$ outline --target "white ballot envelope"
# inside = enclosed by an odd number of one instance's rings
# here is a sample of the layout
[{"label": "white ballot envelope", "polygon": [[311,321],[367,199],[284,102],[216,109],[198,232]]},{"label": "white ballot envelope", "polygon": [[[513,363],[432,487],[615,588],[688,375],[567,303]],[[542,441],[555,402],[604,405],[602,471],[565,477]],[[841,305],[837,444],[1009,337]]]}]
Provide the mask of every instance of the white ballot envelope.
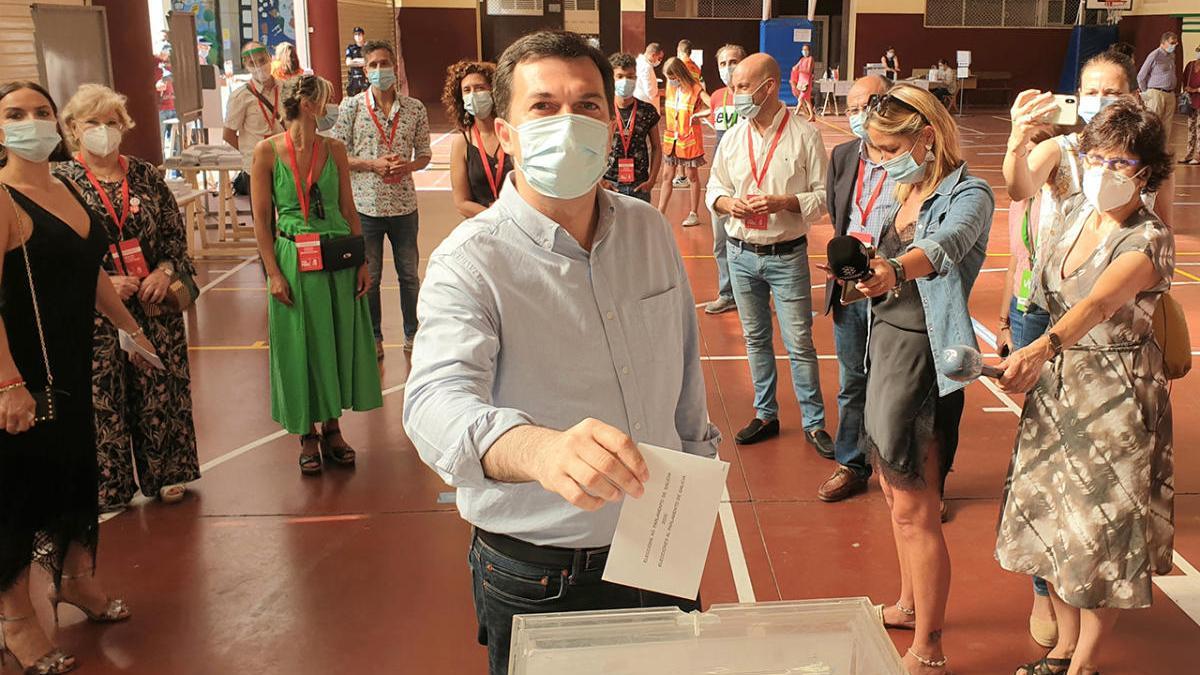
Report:
[{"label": "white ballot envelope", "polygon": [[650,475],[641,498],[625,496],[602,580],[688,599],[697,597],[702,574],[730,463],[645,444],[638,444]]},{"label": "white ballot envelope", "polygon": [[155,368],[164,371],[165,367],[158,355],[149,351],[137,344],[130,334],[123,330],[119,329],[119,345],[121,349],[131,355],[136,354],[140,356],[150,363]]}]

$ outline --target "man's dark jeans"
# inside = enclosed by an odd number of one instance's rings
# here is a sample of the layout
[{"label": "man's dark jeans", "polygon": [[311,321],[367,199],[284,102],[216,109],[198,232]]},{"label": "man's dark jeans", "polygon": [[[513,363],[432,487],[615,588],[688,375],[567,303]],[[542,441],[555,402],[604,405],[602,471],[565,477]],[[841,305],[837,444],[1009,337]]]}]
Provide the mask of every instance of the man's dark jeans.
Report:
[{"label": "man's dark jeans", "polygon": [[403,316],[404,335],[407,339],[415,336],[418,327],[417,314],[417,303],[420,283],[418,274],[419,254],[417,241],[418,229],[418,211],[410,214],[390,217],[374,217],[359,213],[365,242],[366,256],[370,278],[368,301],[376,341],[382,341],[382,313],[380,296],[383,256],[383,241],[385,237],[391,242],[395,268],[399,282],[401,311]]},{"label": "man's dark jeans", "polygon": [[604,554],[579,559],[571,568],[553,568],[519,561],[500,553],[475,536],[469,556],[478,626],[478,641],[488,647],[490,675],[507,675],[508,669],[513,616],[517,614],[675,606],[686,612],[700,609],[699,599],[692,601],[601,581],[606,558]]}]

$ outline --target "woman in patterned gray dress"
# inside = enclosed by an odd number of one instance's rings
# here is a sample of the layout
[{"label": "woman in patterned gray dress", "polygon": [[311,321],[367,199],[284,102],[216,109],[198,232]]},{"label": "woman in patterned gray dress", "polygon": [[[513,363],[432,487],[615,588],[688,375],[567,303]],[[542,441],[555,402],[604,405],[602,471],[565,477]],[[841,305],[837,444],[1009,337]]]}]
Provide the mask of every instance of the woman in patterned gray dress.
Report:
[{"label": "woman in patterned gray dress", "polygon": [[1034,273],[1040,284],[1041,305],[1051,313],[1052,329],[1002,363],[1001,385],[1009,392],[1028,392],[1001,512],[995,555],[1004,569],[1047,579],[1059,627],[1059,641],[1046,657],[1016,671],[1028,675],[1095,673],[1102,641],[1116,622],[1117,609],[1148,607],[1151,601],[1151,575],[1167,573],[1172,565],[1173,513],[1172,421],[1162,353],[1152,334],[1152,319],[1158,299],[1169,287],[1174,265],[1174,239],[1169,229],[1144,206],[1139,193],[1155,191],[1173,168],[1159,118],[1134,103],[1120,102],[1105,108],[1083,132],[1080,143],[1085,201],[1045,237]]},{"label": "woman in patterned gray dress", "polygon": [[126,110],[123,96],[102,85],[84,84],[64,107],[63,120],[68,139],[77,151],[73,160],[57,165],[54,173],[78,186],[90,209],[102,218],[109,245],[136,239],[145,259],[145,277],[138,274],[132,261],[123,273],[117,265],[123,256],[106,256],[105,267],[116,290],[159,350],[165,370],[134,369],[120,353],[116,327],[98,314],[95,319],[95,348],[93,354],[93,387],[99,466],[98,498],[102,510],[123,508],[139,490],[168,504],[183,500],[186,483],[200,478],[192,410],[189,365],[184,317],[179,311],[153,311],[164,299],[175,275],[196,273],[187,252],[186,236],[179,208],[168,186],[152,163],[120,154],[121,137],[133,124]]}]

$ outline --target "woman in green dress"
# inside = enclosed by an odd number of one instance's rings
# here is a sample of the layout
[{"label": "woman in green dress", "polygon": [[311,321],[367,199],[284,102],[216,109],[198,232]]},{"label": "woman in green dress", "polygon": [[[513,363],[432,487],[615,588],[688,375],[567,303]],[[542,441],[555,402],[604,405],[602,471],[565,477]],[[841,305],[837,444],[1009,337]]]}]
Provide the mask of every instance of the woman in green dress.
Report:
[{"label": "woman in green dress", "polygon": [[[318,135],[318,119],[323,118],[332,89],[329,81],[307,74],[289,81],[284,87],[281,107],[288,130],[264,140],[255,147],[251,174],[253,210],[257,245],[268,276],[269,299],[268,304],[272,417],[288,431],[301,436],[300,470],[307,475],[320,474],[323,464],[354,465],[356,455],[340,431],[339,418],[345,409],[364,411],[382,406],[382,394],[366,294],[369,278],[365,263],[354,269],[301,271],[297,241],[318,234],[323,245],[332,238],[362,234],[351,192],[347,151],[341,142]],[[274,212],[277,232],[271,226]]]}]

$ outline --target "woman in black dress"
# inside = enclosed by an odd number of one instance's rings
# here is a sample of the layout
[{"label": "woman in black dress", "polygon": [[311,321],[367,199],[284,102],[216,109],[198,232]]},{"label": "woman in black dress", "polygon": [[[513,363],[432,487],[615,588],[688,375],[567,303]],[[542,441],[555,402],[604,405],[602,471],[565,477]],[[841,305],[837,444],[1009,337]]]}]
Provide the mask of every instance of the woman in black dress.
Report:
[{"label": "woman in black dress", "polygon": [[187,237],[176,199],[156,168],[149,162],[120,154],[122,134],[133,126],[122,96],[104,85],[84,84],[63,108],[63,126],[77,153],[71,161],[56,165],[53,173],[77,186],[93,213],[100,215],[109,251],[122,241],[140,244],[143,263],[110,254],[105,260],[105,272],[132,314],[159,350],[165,369],[134,369],[119,351],[117,326],[98,314],[95,319],[95,348],[93,352],[93,401],[96,417],[100,509],[107,511],[123,508],[138,491],[171,504],[183,500],[186,483],[200,478],[191,400],[189,364],[184,314],[164,303],[173,282],[182,278],[190,280],[196,272],[187,252]]},{"label": "woman in black dress", "polygon": [[492,79],[495,69],[494,63],[461,61],[448,68],[442,99],[449,119],[460,134],[452,139],[450,164],[452,193],[456,208],[464,218],[470,218],[485,210],[496,200],[505,178],[512,169],[512,158],[505,155],[495,134],[495,117],[492,100]]},{"label": "woman in black dress", "polygon": [[[91,393],[92,320],[97,308],[151,353],[153,349],[99,267],[106,247],[102,221],[89,211],[77,191],[51,176],[49,161],[67,159],[57,122],[57,109],[45,90],[35,83],[17,82],[0,86],[0,192],[0,237],[6,252],[0,264],[0,624],[5,642],[0,652],[13,655],[27,673],[63,673],[75,668],[75,659],[54,648],[36,620],[30,596],[29,565],[35,559],[49,569],[55,582],[49,593],[56,616],[58,603],[73,604],[95,622],[121,621],[130,616],[123,601],[109,598],[93,575],[98,531],[96,446]],[[47,418],[34,402],[52,390],[54,419]]]}]

